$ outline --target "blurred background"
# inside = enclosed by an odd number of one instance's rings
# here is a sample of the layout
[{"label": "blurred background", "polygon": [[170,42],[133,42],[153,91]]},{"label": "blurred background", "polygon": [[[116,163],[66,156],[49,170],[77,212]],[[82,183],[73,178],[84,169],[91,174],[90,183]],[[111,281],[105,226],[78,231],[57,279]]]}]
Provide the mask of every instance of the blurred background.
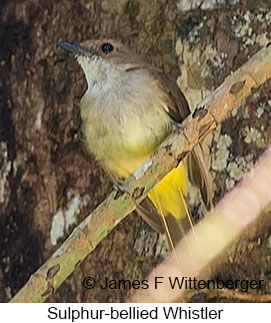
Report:
[{"label": "blurred background", "polygon": [[[262,47],[271,41],[271,4],[269,0],[208,0],[204,1],[192,0],[73,0],[56,1],[50,0],[1,0],[0,9],[0,277],[0,302],[6,302],[24,285],[30,276],[57,248],[80,222],[106,198],[112,187],[108,177],[88,153],[82,140],[79,104],[87,85],[82,72],[73,57],[56,46],[57,41],[67,40],[76,43],[93,38],[116,38],[147,58],[149,62],[166,71],[175,78],[190,102],[191,109],[218,86],[230,73],[238,68]],[[48,301],[53,302],[114,302],[125,301],[132,291],[125,289],[117,290],[85,289],[82,285],[83,277],[92,276],[98,282],[106,279],[144,279],[151,269],[164,259],[168,251],[166,239],[152,230],[137,214],[133,213],[120,223],[96,249],[74,272]],[[262,153],[270,139],[271,97],[271,82],[267,83],[243,104],[221,125],[216,133],[208,136],[203,145],[214,183],[214,199],[215,203],[240,180]],[[224,260],[212,275],[224,279],[265,279],[264,288],[256,292],[263,294],[270,292],[271,260],[270,256],[271,240],[271,217],[264,217],[242,236],[237,244],[229,249]],[[202,217],[204,212],[196,193],[191,189],[190,202],[196,220]],[[190,301],[204,301],[204,295],[196,297]],[[211,299],[215,302],[224,299]]]}]

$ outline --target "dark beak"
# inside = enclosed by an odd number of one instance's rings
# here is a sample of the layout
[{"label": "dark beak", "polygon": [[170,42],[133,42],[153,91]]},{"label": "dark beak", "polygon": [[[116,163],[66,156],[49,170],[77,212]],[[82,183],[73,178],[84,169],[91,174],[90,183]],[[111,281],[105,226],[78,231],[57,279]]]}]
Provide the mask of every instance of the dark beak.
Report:
[{"label": "dark beak", "polygon": [[85,56],[88,55],[88,50],[87,50],[79,45],[71,43],[66,41],[61,41],[63,42],[58,42],[57,45],[58,45],[65,50],[66,50],[74,54],[77,54]]}]

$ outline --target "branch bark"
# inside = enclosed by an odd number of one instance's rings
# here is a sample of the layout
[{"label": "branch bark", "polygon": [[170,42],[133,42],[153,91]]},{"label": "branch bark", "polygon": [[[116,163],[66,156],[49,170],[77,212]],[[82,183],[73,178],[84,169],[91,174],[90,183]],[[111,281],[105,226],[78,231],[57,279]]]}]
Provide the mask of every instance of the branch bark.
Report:
[{"label": "branch bark", "polygon": [[228,77],[220,87],[208,97],[200,103],[194,113],[183,122],[183,129],[181,133],[174,132],[169,136],[146,162],[141,165],[123,184],[123,191],[114,190],[103,203],[92,212],[73,232],[54,254],[31,276],[29,280],[10,302],[43,302],[53,293],[84,259],[87,255],[93,251],[98,244],[125,216],[134,210],[136,205],[140,203],[154,186],[171,170],[175,167],[185,155],[189,151],[210,132],[215,130],[217,125],[237,106],[267,80],[271,77],[271,46],[267,46],[256,54],[250,60],[234,73]]}]

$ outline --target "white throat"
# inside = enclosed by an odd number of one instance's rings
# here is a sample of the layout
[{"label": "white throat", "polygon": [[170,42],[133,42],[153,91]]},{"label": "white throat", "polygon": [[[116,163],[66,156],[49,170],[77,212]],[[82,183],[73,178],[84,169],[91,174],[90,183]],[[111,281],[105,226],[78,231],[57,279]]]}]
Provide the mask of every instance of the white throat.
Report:
[{"label": "white throat", "polygon": [[103,59],[98,57],[94,57],[90,58],[91,57],[78,56],[77,59],[78,62],[82,68],[86,78],[88,85],[88,90],[91,92],[95,92],[100,91],[101,93],[109,91],[117,84],[123,79],[123,74],[121,77],[121,70],[114,64]]}]

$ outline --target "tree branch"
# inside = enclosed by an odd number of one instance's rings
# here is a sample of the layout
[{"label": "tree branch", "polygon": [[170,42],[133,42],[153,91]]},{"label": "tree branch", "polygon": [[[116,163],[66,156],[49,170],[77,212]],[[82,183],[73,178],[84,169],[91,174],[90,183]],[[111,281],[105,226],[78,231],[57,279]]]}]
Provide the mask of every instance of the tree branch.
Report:
[{"label": "tree branch", "polygon": [[236,107],[271,76],[271,45],[261,50],[239,69],[227,78],[223,84],[213,93],[199,104],[197,110],[182,123],[183,129],[181,133],[173,132],[160,146],[123,184],[124,191],[114,190],[81,224],[76,227],[72,233],[54,254],[33,274],[25,285],[14,297],[10,302],[43,302],[53,293],[84,259],[113,228],[143,200],[154,186],[169,172],[175,167],[185,155],[189,151],[210,132],[216,129],[217,125]]}]

